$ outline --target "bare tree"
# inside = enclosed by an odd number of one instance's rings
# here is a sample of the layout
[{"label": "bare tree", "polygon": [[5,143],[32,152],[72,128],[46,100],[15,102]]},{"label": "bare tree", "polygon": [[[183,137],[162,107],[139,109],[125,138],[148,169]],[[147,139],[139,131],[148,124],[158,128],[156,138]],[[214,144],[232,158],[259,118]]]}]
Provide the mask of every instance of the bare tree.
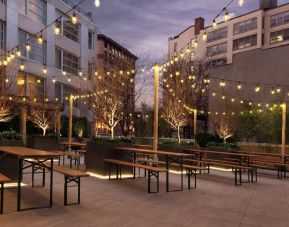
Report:
[{"label": "bare tree", "polygon": [[234,134],[234,119],[235,119],[233,115],[229,115],[228,114],[224,115],[212,115],[210,121],[211,119],[211,123],[217,135],[222,139],[224,143],[227,143],[227,139],[233,136]]},{"label": "bare tree", "polygon": [[[208,106],[207,104],[208,96],[209,72],[209,63],[204,60],[196,60],[192,61],[189,57],[184,57],[180,58],[175,58],[168,62],[163,69],[163,78],[161,82],[161,85],[163,89],[163,104],[164,111],[166,110],[170,111],[170,106],[174,107],[178,107],[178,111],[173,111],[170,113],[170,117],[175,119],[175,121],[181,122],[184,120],[184,116],[186,116],[185,119],[189,119],[188,112],[191,113],[195,110],[207,110]],[[185,120],[186,124],[182,126],[188,125],[189,120]]]},{"label": "bare tree", "polygon": [[28,115],[28,119],[37,127],[41,129],[42,129],[43,133],[42,135],[45,136],[48,129],[51,129],[53,124],[52,125],[52,121],[51,117],[46,109],[42,108],[43,109],[39,109],[37,108],[31,107]]},{"label": "bare tree", "polygon": [[14,116],[13,111],[14,107],[13,109],[13,103],[5,97],[3,96],[1,97],[0,98],[0,122],[7,122],[11,120]]},{"label": "bare tree", "polygon": [[173,99],[166,99],[164,104],[163,107],[162,116],[165,121],[174,129],[177,130],[177,135],[178,141],[180,144],[181,139],[180,134],[180,128],[185,126],[189,124],[190,121],[188,112],[177,100]]}]

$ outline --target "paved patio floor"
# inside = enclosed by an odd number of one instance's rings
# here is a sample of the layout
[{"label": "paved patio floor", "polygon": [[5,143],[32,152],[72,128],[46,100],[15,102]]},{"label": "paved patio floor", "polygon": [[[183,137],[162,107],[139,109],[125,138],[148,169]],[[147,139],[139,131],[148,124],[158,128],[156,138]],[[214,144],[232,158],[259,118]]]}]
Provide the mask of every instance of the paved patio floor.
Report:
[{"label": "paved patio floor", "polygon": [[[147,194],[147,181],[143,179],[114,181],[102,180],[91,177],[82,180],[81,190],[82,194],[80,206],[63,207],[63,176],[55,173],[54,204],[52,208],[16,212],[16,189],[6,189],[5,208],[5,214],[0,215],[0,227],[7,227],[16,226],[27,227],[41,226],[46,227],[82,227],[107,226],[120,227],[163,226],[167,227],[176,226],[197,226],[232,227],[239,226],[244,227],[263,226],[278,227],[289,226],[289,203],[288,199],[289,189],[289,179],[277,180],[275,173],[269,174],[259,174],[258,183],[254,184],[244,184],[240,187],[234,186],[232,173],[213,170],[210,175],[203,174],[198,176],[198,186],[196,190],[185,190],[181,192],[165,193],[165,174],[161,175],[160,194]],[[26,186],[23,191],[23,207],[34,205],[46,205],[48,189],[39,188],[33,189]],[[178,187],[179,181],[178,175],[174,175],[171,182],[174,187]],[[28,184],[31,177],[25,176],[25,180]],[[75,196],[74,191],[71,196]]]}]

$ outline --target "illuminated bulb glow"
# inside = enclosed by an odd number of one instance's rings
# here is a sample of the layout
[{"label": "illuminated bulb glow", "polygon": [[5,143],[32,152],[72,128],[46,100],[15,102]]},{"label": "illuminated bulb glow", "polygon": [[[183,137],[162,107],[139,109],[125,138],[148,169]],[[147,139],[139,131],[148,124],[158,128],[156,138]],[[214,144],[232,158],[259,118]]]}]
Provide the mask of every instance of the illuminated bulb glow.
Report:
[{"label": "illuminated bulb glow", "polygon": [[97,8],[100,7],[100,0],[95,0],[95,5]]},{"label": "illuminated bulb glow", "polygon": [[74,24],[77,24],[78,20],[75,13],[74,12],[71,18],[71,22]]},{"label": "illuminated bulb glow", "polygon": [[244,4],[244,0],[239,0],[238,2],[238,6],[242,7]]}]

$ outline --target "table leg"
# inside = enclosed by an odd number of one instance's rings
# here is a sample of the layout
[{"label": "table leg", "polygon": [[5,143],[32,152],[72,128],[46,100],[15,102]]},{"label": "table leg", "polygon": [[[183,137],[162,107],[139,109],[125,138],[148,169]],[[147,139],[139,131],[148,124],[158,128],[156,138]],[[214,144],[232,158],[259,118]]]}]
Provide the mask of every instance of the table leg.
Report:
[{"label": "table leg", "polygon": [[50,176],[50,207],[52,207],[53,197],[53,158],[51,158],[50,163],[51,161]]},{"label": "table leg", "polygon": [[166,192],[169,192],[169,165],[168,154],[166,157]]},{"label": "table leg", "polygon": [[23,159],[19,158],[18,161],[18,176],[17,191],[17,211],[20,211],[21,209],[21,184],[22,180],[23,168]]}]

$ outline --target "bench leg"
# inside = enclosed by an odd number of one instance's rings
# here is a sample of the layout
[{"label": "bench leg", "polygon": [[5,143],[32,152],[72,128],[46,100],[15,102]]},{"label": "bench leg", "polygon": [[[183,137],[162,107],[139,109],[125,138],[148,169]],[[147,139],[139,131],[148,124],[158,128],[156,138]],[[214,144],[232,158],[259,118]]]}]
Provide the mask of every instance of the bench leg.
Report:
[{"label": "bench leg", "polygon": [[46,177],[45,174],[46,174],[45,171],[46,173],[45,168],[43,168],[42,173],[42,178],[43,176],[42,181],[42,186],[45,187],[46,180],[45,177]]},{"label": "bench leg", "polygon": [[111,180],[111,163],[109,163],[109,180]]},{"label": "bench leg", "polygon": [[80,204],[80,177],[78,177],[77,181],[78,179],[78,204]]},{"label": "bench leg", "polygon": [[34,186],[34,176],[35,170],[35,166],[36,165],[32,164],[32,189]]},{"label": "bench leg", "polygon": [[196,182],[197,184],[196,179],[196,172],[192,170],[188,170],[188,188],[189,190],[192,189],[191,184],[191,176],[194,175],[194,189],[196,189]]},{"label": "bench leg", "polygon": [[1,193],[0,208],[0,214],[3,214],[3,210],[4,198],[4,183],[1,183]]},{"label": "bench leg", "polygon": [[[148,193],[159,193],[159,172],[153,172],[149,170],[148,171]],[[151,177],[154,177],[152,176],[156,177],[157,181],[157,190],[154,192],[151,191]]]},{"label": "bench leg", "polygon": [[68,187],[67,183],[68,179],[66,175],[64,178],[65,183],[64,181],[64,206],[67,206],[67,185]]}]

